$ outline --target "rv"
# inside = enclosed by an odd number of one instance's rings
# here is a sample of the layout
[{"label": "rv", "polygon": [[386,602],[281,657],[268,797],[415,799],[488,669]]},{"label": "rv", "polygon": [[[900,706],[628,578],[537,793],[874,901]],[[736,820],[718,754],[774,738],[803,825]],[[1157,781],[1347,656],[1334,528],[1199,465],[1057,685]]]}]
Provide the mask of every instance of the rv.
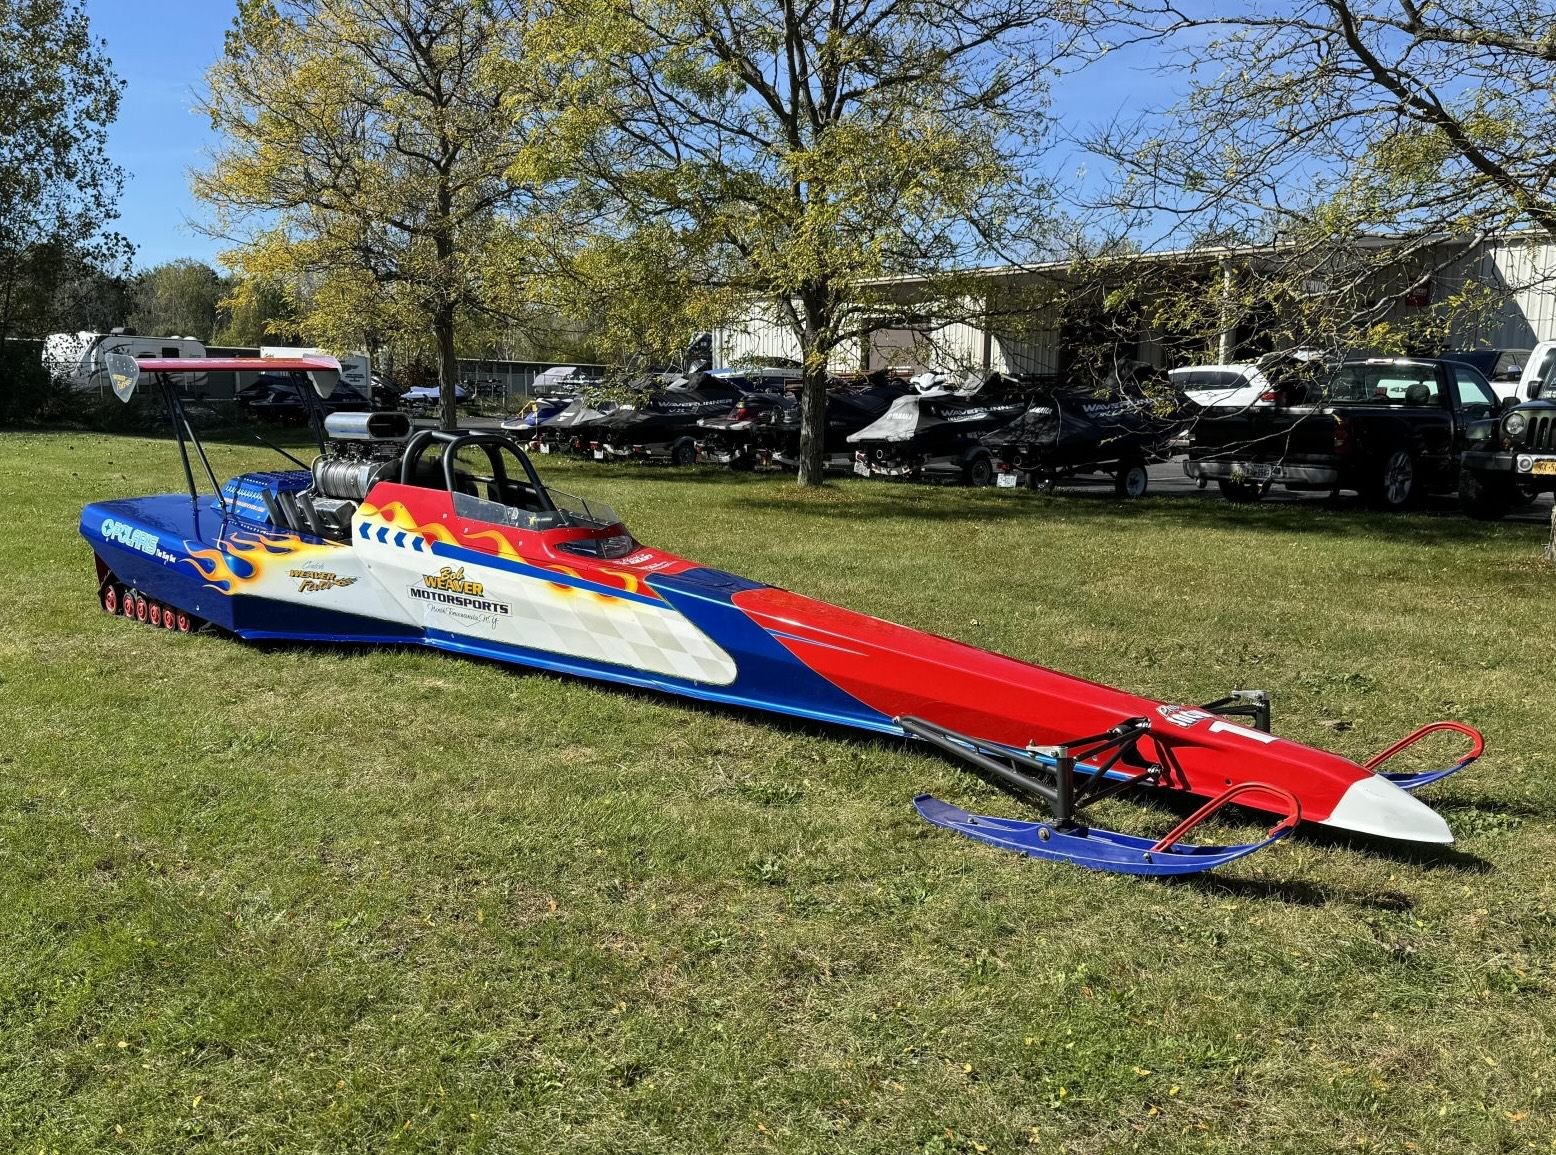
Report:
[{"label": "rv", "polygon": [[[367,355],[349,354],[337,356],[341,369],[339,388],[353,391],[366,399],[372,398],[371,360]],[[319,348],[263,346],[260,350],[260,355],[265,358],[284,357],[304,357],[318,355],[335,355]]]},{"label": "rv", "polygon": [[[43,355],[45,365],[53,376],[77,389],[103,389],[109,384],[104,359],[108,354],[120,353],[137,358],[201,358],[207,354],[204,345],[193,337],[175,336],[144,336],[120,327],[107,333],[80,332],[51,334],[45,337]],[[196,389],[203,383],[203,374],[199,380],[189,382],[185,388]]]}]

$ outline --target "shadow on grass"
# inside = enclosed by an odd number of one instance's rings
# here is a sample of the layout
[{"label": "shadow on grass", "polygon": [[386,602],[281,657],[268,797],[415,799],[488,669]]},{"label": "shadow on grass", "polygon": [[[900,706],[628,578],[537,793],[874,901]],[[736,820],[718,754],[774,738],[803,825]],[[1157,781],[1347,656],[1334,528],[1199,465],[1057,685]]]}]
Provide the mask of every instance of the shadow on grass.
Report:
[{"label": "shadow on grass", "polygon": [[1193,496],[1151,498],[1129,503],[1094,494],[1023,495],[996,498],[990,491],[963,494],[960,501],[941,500],[933,490],[902,487],[894,492],[866,492],[865,485],[839,487],[839,497],[828,501],[770,495],[743,495],[736,500],[743,509],[822,521],[853,522],[895,519],[951,523],[994,518],[1013,526],[1029,526],[1035,531],[1054,519],[1095,524],[1099,530],[1182,528],[1281,533],[1395,540],[1426,544],[1485,541],[1506,532],[1498,527],[1449,514],[1421,513],[1393,515],[1368,512],[1351,503],[1307,502],[1249,506],[1203,499]]},{"label": "shadow on grass", "polygon": [[[334,653],[348,655],[392,650],[425,652],[459,664],[478,662],[518,676],[541,676],[620,694],[624,698],[704,712],[781,732],[845,741],[890,754],[910,753],[944,758],[945,764],[965,771],[1023,807],[1034,820],[1044,815],[1026,795],[999,781],[987,779],[958,761],[910,739],[834,726],[812,720],[760,712],[641,687],[618,685],[558,672],[532,670],[500,661],[399,645],[386,647],[364,646],[329,647]],[[1402,893],[1351,890],[1294,879],[1280,880],[1204,874],[1162,881],[1218,893],[1313,907],[1339,902],[1385,910],[1403,910],[1413,908],[1413,900]],[[1427,870],[1448,870],[1471,874],[1491,873],[1495,867],[1485,859],[1446,846],[1398,842],[1304,823],[1291,837],[1302,843],[1343,850]],[[1187,816],[1203,802],[1201,798],[1148,787],[1122,797],[1122,801],[1168,816],[1166,825]],[[1224,811],[1227,821],[1254,826],[1269,825],[1271,815],[1234,805]],[[272,640],[247,644],[268,652],[319,652],[318,644]]]},{"label": "shadow on grass", "polygon": [[1184,887],[1214,897],[1226,897],[1249,901],[1274,901],[1283,905],[1312,907],[1316,908],[1341,903],[1392,912],[1414,910],[1416,903],[1410,896],[1395,891],[1377,892],[1353,890],[1299,880],[1283,880],[1205,873],[1161,880],[1164,885]]}]

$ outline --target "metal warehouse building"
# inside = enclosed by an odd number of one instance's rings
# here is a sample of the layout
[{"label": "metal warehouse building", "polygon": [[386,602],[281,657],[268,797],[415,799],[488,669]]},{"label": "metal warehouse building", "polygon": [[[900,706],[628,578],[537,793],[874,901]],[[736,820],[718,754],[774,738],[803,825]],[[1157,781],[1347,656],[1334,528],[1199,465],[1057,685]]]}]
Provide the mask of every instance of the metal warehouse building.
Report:
[{"label": "metal warehouse building", "polygon": [[[1089,319],[1074,308],[1018,304],[1039,297],[1043,286],[1062,290],[1077,280],[1076,266],[1066,261],[1036,265],[989,268],[966,275],[965,282],[981,286],[946,307],[924,297],[925,282],[895,282],[893,295],[903,302],[902,315],[882,320],[866,342],[847,343],[834,369],[912,365],[916,369],[980,369],[1043,375],[1065,373],[1071,347],[1086,334]],[[1401,294],[1388,309],[1388,319],[1402,321],[1475,285],[1486,289],[1495,303],[1488,309],[1454,319],[1447,342],[1452,347],[1530,348],[1539,341],[1556,338],[1556,245],[1543,239],[1504,237],[1469,241],[1443,241],[1414,250],[1391,267],[1390,287],[1378,286],[1380,298],[1416,281],[1413,293]],[[1257,323],[1231,316],[1218,338],[1188,346],[1143,327],[1124,338],[1120,353],[1157,366],[1238,360],[1256,345]],[[1141,254],[1127,258],[1129,276],[1193,276],[1211,285],[1215,276],[1234,276],[1271,258],[1271,248],[1248,247]],[[791,328],[756,308],[748,318],[714,333],[714,362],[720,364],[800,358],[800,346]],[[1359,247],[1386,252],[1402,243],[1393,238],[1367,238]]]}]

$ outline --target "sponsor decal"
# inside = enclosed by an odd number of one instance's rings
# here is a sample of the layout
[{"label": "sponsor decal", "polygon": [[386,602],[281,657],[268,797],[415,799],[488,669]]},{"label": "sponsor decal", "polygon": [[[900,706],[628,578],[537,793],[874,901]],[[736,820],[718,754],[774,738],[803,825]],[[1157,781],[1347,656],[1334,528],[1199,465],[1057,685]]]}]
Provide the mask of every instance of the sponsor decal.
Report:
[{"label": "sponsor decal", "polygon": [[481,597],[484,593],[484,585],[478,582],[466,580],[464,567],[443,567],[439,573],[434,575],[423,575],[423,581],[428,589],[450,593],[468,595],[472,597]]},{"label": "sponsor decal", "polygon": [[1158,708],[1158,712],[1168,723],[1181,727],[1186,728],[1215,717],[1211,713],[1196,708],[1174,705],[1163,705]]},{"label": "sponsor decal", "polygon": [[[510,615],[511,609],[508,604],[476,595],[454,593],[441,588],[430,588],[425,585],[414,585],[408,588],[412,600],[434,603],[431,608],[442,610],[469,610],[488,619]],[[479,583],[466,583],[474,585],[477,590],[483,589]]]},{"label": "sponsor decal", "polygon": [[124,523],[112,518],[105,518],[100,531],[105,540],[115,542],[165,562],[172,562],[176,560],[174,556],[161,548],[157,535],[149,531]]},{"label": "sponsor decal", "polygon": [[289,577],[298,580],[298,592],[307,593],[318,592],[351,586],[358,580],[355,576],[343,577],[333,572],[303,568],[289,571]]},{"label": "sponsor decal", "polygon": [[621,564],[634,565],[642,564],[653,559],[655,555],[649,551],[643,551],[629,555],[621,560]]}]

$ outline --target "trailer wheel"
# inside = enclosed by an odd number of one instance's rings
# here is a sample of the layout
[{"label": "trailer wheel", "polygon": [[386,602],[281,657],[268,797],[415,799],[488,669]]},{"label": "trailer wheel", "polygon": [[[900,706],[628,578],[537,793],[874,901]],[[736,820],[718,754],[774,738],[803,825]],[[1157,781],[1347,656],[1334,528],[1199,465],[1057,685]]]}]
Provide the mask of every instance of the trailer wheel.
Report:
[{"label": "trailer wheel", "polygon": [[1149,482],[1147,469],[1143,463],[1135,462],[1121,467],[1115,478],[1115,489],[1118,496],[1130,499],[1140,498],[1145,495]]},{"label": "trailer wheel", "polygon": [[670,459],[671,464],[675,466],[689,466],[696,464],[697,456],[695,444],[689,440],[683,440],[672,447]]},{"label": "trailer wheel", "polygon": [[150,605],[149,601],[142,595],[137,593],[134,599],[134,613],[135,619],[139,622],[144,623],[148,620]]},{"label": "trailer wheel", "polygon": [[993,484],[995,471],[992,458],[986,453],[979,452],[963,466],[963,478],[966,485],[973,487],[986,487]]},{"label": "trailer wheel", "polygon": [[149,603],[148,612],[148,616],[149,624],[154,627],[160,628],[162,620],[162,606],[158,603],[154,601]]},{"label": "trailer wheel", "polygon": [[175,619],[175,612],[172,607],[163,607],[162,622],[165,631],[172,631],[176,628]]},{"label": "trailer wheel", "polygon": [[117,586],[111,583],[105,587],[102,597],[102,607],[107,614],[117,615],[119,611],[120,597]]},{"label": "trailer wheel", "polygon": [[1257,483],[1253,483],[1226,479],[1218,479],[1218,486],[1223,497],[1230,502],[1241,504],[1255,503],[1262,499],[1264,492],[1263,487]]},{"label": "trailer wheel", "polygon": [[733,455],[730,462],[731,470],[739,472],[753,471],[756,467],[756,460],[753,454],[746,452]]},{"label": "trailer wheel", "polygon": [[176,622],[177,628],[180,633],[187,634],[191,631],[192,625],[190,617],[185,613],[181,611],[177,615]]}]

